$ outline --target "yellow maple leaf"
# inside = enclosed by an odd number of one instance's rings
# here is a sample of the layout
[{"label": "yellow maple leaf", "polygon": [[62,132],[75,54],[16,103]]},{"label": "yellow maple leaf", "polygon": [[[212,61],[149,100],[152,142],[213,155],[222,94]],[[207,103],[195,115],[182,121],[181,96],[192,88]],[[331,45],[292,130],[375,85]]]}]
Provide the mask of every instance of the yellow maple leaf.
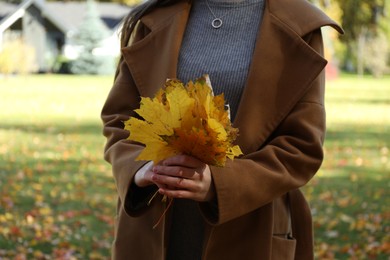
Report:
[{"label": "yellow maple leaf", "polygon": [[190,81],[185,85],[178,80],[167,80],[165,87],[159,90],[153,99],[149,98],[141,98],[140,108],[135,111],[142,119],[132,117],[125,122],[125,129],[130,132],[128,139],[145,144],[145,148],[136,159],[139,160],[151,160],[157,163],[162,160],[177,154],[187,154],[195,157],[208,164],[218,166],[224,166],[227,158],[232,159],[242,154],[238,145],[232,145],[238,134],[238,129],[232,127],[229,117],[228,112],[225,108],[225,103],[223,95],[214,96],[207,74],[194,82]]}]

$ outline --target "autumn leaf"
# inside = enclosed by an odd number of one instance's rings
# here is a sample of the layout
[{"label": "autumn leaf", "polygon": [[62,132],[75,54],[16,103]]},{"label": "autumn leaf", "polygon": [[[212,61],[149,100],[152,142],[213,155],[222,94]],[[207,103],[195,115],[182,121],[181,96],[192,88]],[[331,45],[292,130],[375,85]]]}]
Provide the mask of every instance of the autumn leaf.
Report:
[{"label": "autumn leaf", "polygon": [[238,129],[232,127],[229,117],[229,114],[225,107],[224,95],[214,96],[208,76],[206,75],[193,82],[191,81],[185,85],[178,80],[168,80],[163,88],[159,90],[154,98],[141,97],[140,108],[134,111],[143,119],[132,117],[125,122],[125,129],[130,132],[128,139],[145,144],[145,148],[137,158],[137,160],[151,160],[157,163],[162,160],[177,154],[185,154],[193,156],[208,164],[218,166],[224,166],[227,158],[232,159],[242,154],[241,150],[238,145],[232,145],[238,134]]}]

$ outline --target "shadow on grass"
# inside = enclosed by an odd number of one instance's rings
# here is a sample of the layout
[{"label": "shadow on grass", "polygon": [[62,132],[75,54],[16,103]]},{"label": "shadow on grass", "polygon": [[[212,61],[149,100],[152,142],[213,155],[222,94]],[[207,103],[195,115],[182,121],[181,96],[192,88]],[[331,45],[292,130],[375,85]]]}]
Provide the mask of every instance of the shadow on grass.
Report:
[{"label": "shadow on grass", "polygon": [[345,142],[355,146],[357,141],[365,141],[365,147],[374,143],[383,142],[390,145],[390,126],[383,125],[381,126],[377,126],[361,125],[363,126],[355,125],[344,125],[342,126],[338,125],[329,127],[326,133],[325,143],[329,143],[331,145],[336,142],[343,143]]},{"label": "shadow on grass", "polygon": [[[381,98],[373,99],[356,98],[352,98],[349,100],[351,104],[360,104],[379,105],[388,105],[390,104],[390,100],[388,99],[379,99]],[[346,98],[344,97],[337,98],[333,97],[331,99],[332,103],[340,103],[345,104],[346,100]]]},{"label": "shadow on grass", "polygon": [[[109,168],[103,159],[87,158],[80,156],[79,158],[57,159],[35,159],[31,157],[23,158],[19,157],[11,162],[0,157],[0,183],[4,184],[0,193],[3,196],[13,198],[14,207],[26,212],[30,211],[36,207],[37,199],[42,196],[50,208],[56,210],[60,210],[81,209],[85,207],[92,207],[94,203],[109,208],[114,208],[115,183],[113,178],[109,172]],[[22,187],[22,192],[15,192],[19,187]],[[2,211],[0,206],[0,214]]]},{"label": "shadow on grass", "polygon": [[[324,174],[323,172],[319,178],[323,179],[332,178],[338,178],[339,181],[335,181],[335,185],[348,185],[352,180],[359,179],[368,179],[371,181],[386,185],[390,184],[390,173],[386,171],[385,164],[382,168],[380,165],[371,165],[367,166],[365,165],[361,166],[349,165],[342,166],[338,165],[334,165],[334,169],[325,167],[324,168],[325,171],[329,172],[329,174]],[[387,178],[387,182],[383,181]]]},{"label": "shadow on grass", "polygon": [[53,135],[64,134],[97,134],[102,135],[102,124],[94,123],[83,123],[75,124],[48,124],[36,125],[16,124],[12,124],[4,125],[0,126],[0,130],[11,131],[19,131],[29,133],[33,133]]}]

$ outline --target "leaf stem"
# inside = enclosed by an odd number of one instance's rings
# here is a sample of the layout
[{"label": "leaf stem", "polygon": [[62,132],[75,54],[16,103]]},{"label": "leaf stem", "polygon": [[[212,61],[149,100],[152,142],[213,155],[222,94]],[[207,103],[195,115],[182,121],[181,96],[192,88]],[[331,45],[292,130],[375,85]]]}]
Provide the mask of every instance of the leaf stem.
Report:
[{"label": "leaf stem", "polygon": [[[167,206],[162,214],[156,223],[153,227],[154,230],[159,224],[160,224],[167,212],[171,206],[174,199],[173,198],[169,198],[168,196],[169,201],[168,206]],[[165,198],[166,200],[166,196],[165,195],[163,199]]]}]

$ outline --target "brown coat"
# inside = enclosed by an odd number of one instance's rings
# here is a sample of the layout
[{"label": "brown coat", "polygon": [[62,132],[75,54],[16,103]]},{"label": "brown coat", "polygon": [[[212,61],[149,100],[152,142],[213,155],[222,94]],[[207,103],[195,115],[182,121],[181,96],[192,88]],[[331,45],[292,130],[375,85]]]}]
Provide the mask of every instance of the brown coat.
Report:
[{"label": "brown coat", "polygon": [[[324,68],[327,61],[322,57],[323,49],[320,27],[330,25],[342,33],[341,28],[320,11],[305,0],[267,0],[264,14],[247,82],[234,123],[240,132],[237,142],[244,153],[243,158],[228,161],[225,168],[211,167],[218,203],[217,212],[208,203],[199,203],[206,227],[202,259],[213,260],[226,260],[313,259],[313,247],[311,215],[307,203],[298,188],[306,184],[320,167],[323,157],[322,147],[325,129],[324,90]],[[185,0],[174,5],[157,9],[143,17],[130,44],[122,50],[123,56],[114,85],[103,109],[104,133],[108,139],[105,154],[106,161],[111,162],[119,196],[115,237],[113,245],[113,259],[157,260],[164,259],[167,241],[166,222],[153,231],[152,227],[162,212],[164,206],[160,199],[154,199],[151,205],[137,211],[133,211],[124,206],[133,176],[145,162],[133,160],[144,147],[124,140],[129,135],[123,128],[122,122],[128,118],[139,105],[140,96],[153,96],[157,89],[161,87],[167,78],[175,78],[179,51],[191,4]],[[289,209],[287,201],[290,201],[291,209],[293,238],[289,237]]]}]

